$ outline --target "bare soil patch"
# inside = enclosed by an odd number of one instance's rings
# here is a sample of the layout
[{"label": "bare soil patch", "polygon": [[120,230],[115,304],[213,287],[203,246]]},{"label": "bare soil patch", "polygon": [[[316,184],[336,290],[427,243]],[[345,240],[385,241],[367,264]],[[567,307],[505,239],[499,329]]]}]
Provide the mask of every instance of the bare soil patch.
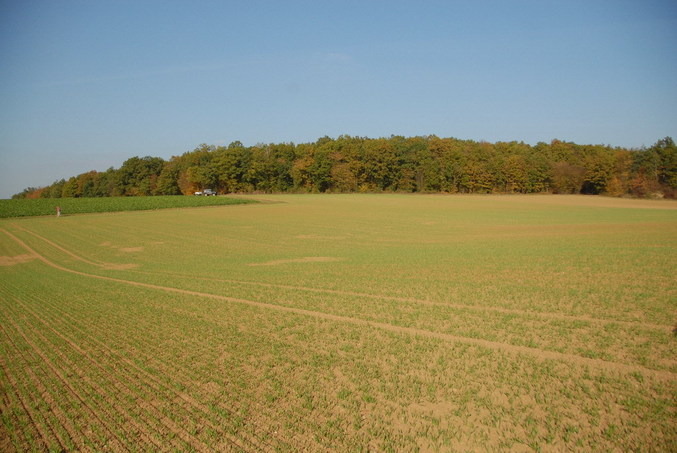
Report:
[{"label": "bare soil patch", "polygon": [[139,266],[140,265],[131,263],[125,264],[114,264],[110,263],[103,266],[102,267],[103,269],[112,270],[124,270],[138,268]]},{"label": "bare soil patch", "polygon": [[266,262],[260,263],[251,263],[247,265],[252,266],[272,266],[284,264],[297,263],[305,263],[328,262],[333,262],[342,261],[342,258],[332,257],[302,257],[304,258],[274,260]]},{"label": "bare soil patch", "polygon": [[142,252],[144,249],[143,245],[139,247],[123,247],[118,249],[123,252],[130,253]]},{"label": "bare soil patch", "polygon": [[12,257],[8,256],[0,256],[0,266],[12,266],[24,263],[30,261],[35,260],[36,256],[29,254],[23,254],[16,256]]},{"label": "bare soil patch", "polygon": [[326,236],[310,234],[304,234],[302,235],[298,235],[294,237],[297,239],[304,239],[325,240],[344,240],[348,238],[349,237],[345,235],[339,236]]}]

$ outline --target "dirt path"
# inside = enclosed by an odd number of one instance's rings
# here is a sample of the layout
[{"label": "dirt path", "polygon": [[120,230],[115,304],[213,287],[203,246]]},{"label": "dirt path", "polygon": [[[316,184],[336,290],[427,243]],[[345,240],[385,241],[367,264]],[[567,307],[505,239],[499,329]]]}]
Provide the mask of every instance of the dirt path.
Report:
[{"label": "dirt path", "polygon": [[219,295],[181,289],[91,274],[66,268],[51,261],[38,253],[18,238],[4,229],[0,230],[47,265],[59,270],[77,275],[139,287],[236,303],[308,316],[316,318],[376,328],[392,332],[439,339],[445,341],[465,343],[514,354],[524,354],[543,360],[547,359],[575,363],[582,366],[589,366],[607,371],[614,371],[622,373],[638,373],[664,380],[675,381],[675,374],[668,371],[653,370],[637,365],[625,364],[535,348],[447,334],[429,331],[421,329],[397,326],[384,323],[290,307]]}]

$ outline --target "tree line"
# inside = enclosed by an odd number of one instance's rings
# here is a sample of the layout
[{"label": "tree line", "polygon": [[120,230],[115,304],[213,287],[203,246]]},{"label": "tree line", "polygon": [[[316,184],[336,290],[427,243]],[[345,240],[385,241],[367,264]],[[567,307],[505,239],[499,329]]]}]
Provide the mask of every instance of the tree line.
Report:
[{"label": "tree line", "polygon": [[28,188],[12,198],[45,198],[168,195],[187,195],[208,188],[224,193],[281,192],[330,192],[334,193],[369,192],[504,193],[606,194],[613,196],[656,197],[676,198],[677,194],[677,147],[671,137],[658,140],[651,148],[631,149],[599,145],[582,145],[558,140],[532,145],[514,141],[493,143],[429,136],[376,138],[344,136],[336,138],[324,137],[313,143],[258,144],[247,148],[237,141],[227,146],[200,145],[194,150],[166,160],[159,157],[133,157],[125,161],[120,168],[89,172],[57,181],[46,187]]}]

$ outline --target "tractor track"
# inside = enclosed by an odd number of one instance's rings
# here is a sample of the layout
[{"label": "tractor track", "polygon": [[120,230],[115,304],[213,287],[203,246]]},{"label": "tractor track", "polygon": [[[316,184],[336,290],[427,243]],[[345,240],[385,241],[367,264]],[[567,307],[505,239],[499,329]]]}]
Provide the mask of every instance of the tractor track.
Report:
[{"label": "tractor track", "polygon": [[132,286],[206,298],[228,302],[237,303],[338,322],[343,322],[398,333],[403,333],[414,336],[420,336],[458,343],[464,343],[513,354],[522,354],[534,357],[541,360],[548,360],[565,361],[583,366],[588,366],[598,369],[623,373],[640,373],[657,379],[671,381],[675,380],[675,374],[669,371],[655,370],[641,366],[584,357],[572,354],[563,353],[536,348],[435,332],[422,329],[392,325],[385,323],[291,307],[214,294],[163,286],[92,274],[67,268],[51,261],[34,250],[23,241],[4,229],[0,229],[4,233],[35,256],[46,265],[59,270],[73,274],[101,280],[114,282]]},{"label": "tractor track", "polygon": [[[169,272],[148,272],[132,269],[122,269],[134,273],[149,275],[165,275],[195,280],[213,281],[233,284],[292,290],[325,294],[329,294],[378,300],[410,303],[464,310],[500,313],[510,315],[527,316],[551,320],[558,320],[572,322],[586,322],[602,324],[616,324],[631,327],[638,327],[661,330],[669,332],[673,329],[672,325],[659,324],[641,321],[632,321],[603,318],[596,318],[588,316],[569,315],[558,313],[523,310],[510,308],[478,305],[471,305],[449,302],[442,302],[417,298],[382,295],[352,291],[318,288],[303,286],[278,284],[228,279],[223,279],[200,276],[195,276]],[[12,223],[13,227],[30,234],[77,260],[100,268],[109,269],[121,268],[119,264],[97,261],[92,261],[80,256],[48,239],[32,231]]]}]

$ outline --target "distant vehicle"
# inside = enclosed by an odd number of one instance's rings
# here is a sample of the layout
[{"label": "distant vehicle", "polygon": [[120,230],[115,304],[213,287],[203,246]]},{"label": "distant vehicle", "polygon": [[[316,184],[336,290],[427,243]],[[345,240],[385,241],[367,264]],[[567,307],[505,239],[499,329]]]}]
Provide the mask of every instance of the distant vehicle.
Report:
[{"label": "distant vehicle", "polygon": [[198,191],[194,192],[194,195],[197,196],[216,196],[217,194],[214,190],[210,189],[205,189],[202,191]]}]

